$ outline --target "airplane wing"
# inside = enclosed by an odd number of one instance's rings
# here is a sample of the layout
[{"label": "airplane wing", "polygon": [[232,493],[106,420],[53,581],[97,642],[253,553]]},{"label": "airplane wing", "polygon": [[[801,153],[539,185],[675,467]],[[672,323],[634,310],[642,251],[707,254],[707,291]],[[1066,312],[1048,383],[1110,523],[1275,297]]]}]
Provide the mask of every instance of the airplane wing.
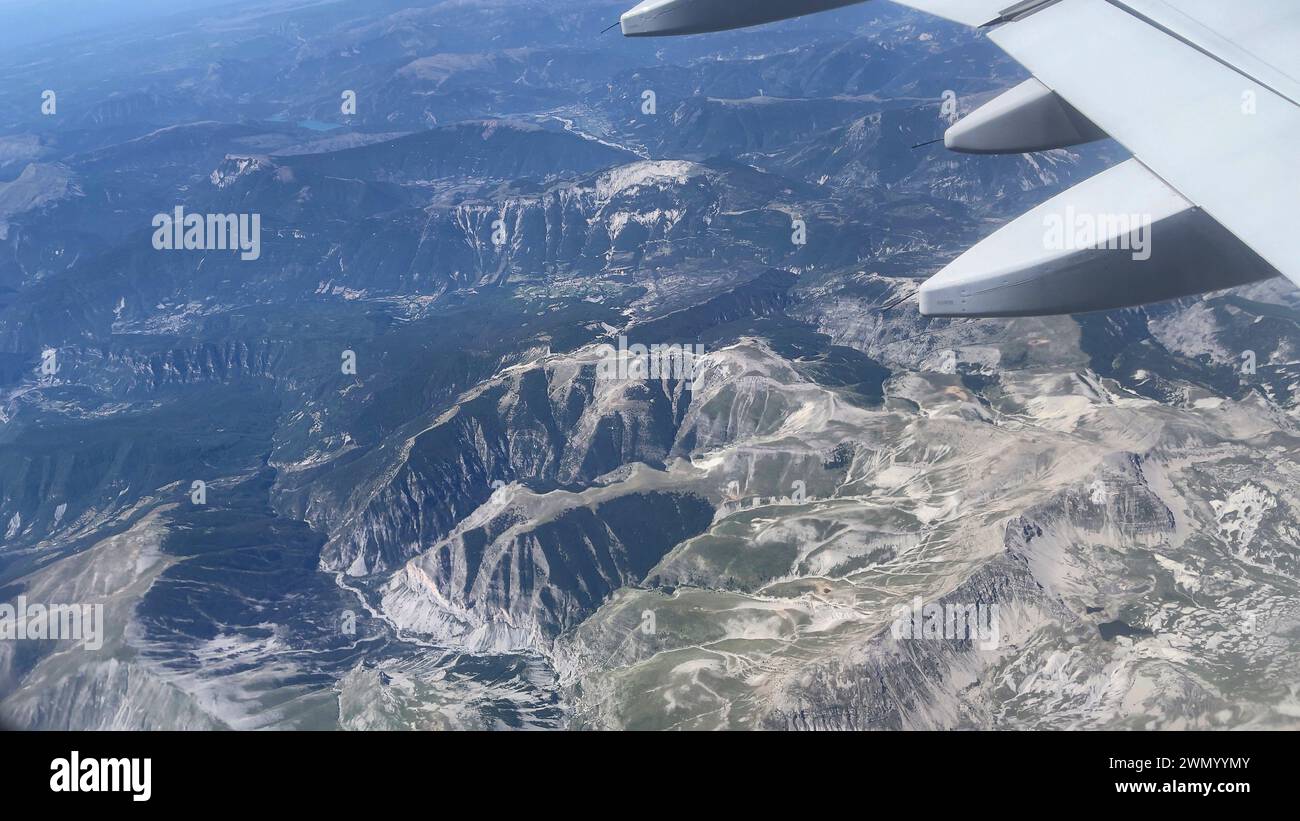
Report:
[{"label": "airplane wing", "polygon": [[[951,127],[944,140],[951,150],[983,154],[1016,153],[1068,147],[1110,135],[1134,157],[1060,195],[994,233],[926,282],[919,295],[922,314],[941,316],[1001,316],[1057,314],[1125,307],[1230,287],[1281,274],[1300,285],[1300,240],[1292,232],[1300,197],[1294,171],[1300,161],[1300,3],[1292,0],[1037,0],[900,0],[901,4],[989,30],[990,39],[1035,75]],[[852,4],[854,0],[647,0],[623,16],[624,32],[632,36],[710,31],[761,23]]]}]

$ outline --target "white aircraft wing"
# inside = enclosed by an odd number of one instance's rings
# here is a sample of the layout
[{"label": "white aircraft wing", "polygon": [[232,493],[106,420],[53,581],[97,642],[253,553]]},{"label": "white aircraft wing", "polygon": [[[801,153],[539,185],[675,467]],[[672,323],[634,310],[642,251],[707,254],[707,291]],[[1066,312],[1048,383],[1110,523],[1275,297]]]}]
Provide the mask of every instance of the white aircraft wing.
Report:
[{"label": "white aircraft wing", "polygon": [[[1034,74],[1034,78],[982,107],[951,128],[944,140],[952,150],[986,154],[1015,153],[1066,147],[1110,135],[1132,152],[1133,159],[1061,194],[987,238],[928,281],[920,290],[921,311],[929,315],[999,316],[1065,313],[1123,307],[1225,288],[1281,274],[1300,285],[1300,233],[1293,229],[1300,203],[1300,139],[1300,3],[1295,0],[981,0],[901,0],[905,5],[989,30],[990,39]],[[769,21],[851,4],[826,0],[647,0],[623,17],[625,33],[643,35],[713,30]]]}]

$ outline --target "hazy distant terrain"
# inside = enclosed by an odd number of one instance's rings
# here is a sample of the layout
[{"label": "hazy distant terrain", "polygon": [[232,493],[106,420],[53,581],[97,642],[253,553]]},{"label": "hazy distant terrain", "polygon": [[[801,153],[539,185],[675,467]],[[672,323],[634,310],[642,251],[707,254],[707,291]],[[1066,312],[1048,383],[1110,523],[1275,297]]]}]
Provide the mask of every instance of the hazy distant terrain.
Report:
[{"label": "hazy distant terrain", "polygon": [[[49,641],[0,641],[0,722],[30,728],[1268,728],[1300,725],[1300,428],[1300,297],[1283,281],[1143,309],[1049,319],[929,321],[911,299],[919,282],[1011,217],[1126,157],[1113,142],[1022,157],[966,157],[921,144],[942,136],[941,99],[952,90],[965,111],[1023,77],[982,35],[881,2],[759,30],[667,41],[629,41],[605,30],[630,3],[599,0],[251,0],[164,14],[148,3],[71,28],[19,3],[2,5],[0,106],[0,600],[103,603],[106,640],[95,650]],[[895,638],[895,608],[919,600],[999,607],[999,646]],[[260,216],[258,257],[227,249],[156,250],[154,218],[182,212]],[[600,346],[702,345],[693,378],[603,379]]]}]

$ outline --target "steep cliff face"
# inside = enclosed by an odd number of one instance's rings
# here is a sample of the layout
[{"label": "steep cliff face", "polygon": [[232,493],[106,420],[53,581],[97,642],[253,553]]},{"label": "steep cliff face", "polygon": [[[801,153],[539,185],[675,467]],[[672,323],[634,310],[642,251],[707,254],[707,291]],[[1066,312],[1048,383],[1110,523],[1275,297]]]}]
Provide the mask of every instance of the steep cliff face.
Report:
[{"label": "steep cliff face", "polygon": [[[671,161],[638,161],[539,190],[502,189],[483,192],[452,205],[431,207],[420,231],[420,263],[462,278],[472,275],[493,282],[506,278],[531,280],[593,272],[649,274],[676,269],[733,264],[751,268],[777,264],[805,267],[849,262],[862,253],[866,237],[832,230],[839,217],[814,204],[820,193],[814,188],[736,164]],[[795,242],[796,219],[804,224],[803,234],[817,237],[818,242]]]},{"label": "steep cliff face", "polygon": [[676,545],[707,528],[714,512],[706,500],[690,494],[653,491],[595,500],[588,506],[568,507],[550,515],[531,517],[511,506],[481,524],[469,522],[450,537],[407,564],[384,588],[382,609],[401,629],[474,650],[533,650],[546,648],[563,632],[577,626],[618,589],[639,583],[653,566]]},{"label": "steep cliff face", "polygon": [[[852,263],[869,250],[871,211],[827,208],[824,189],[728,161],[640,160],[590,139],[526,127],[510,142],[470,135],[487,146],[477,153],[460,150],[428,155],[452,169],[437,167],[429,180],[402,164],[412,160],[407,138],[319,156],[228,157],[196,192],[192,209],[236,213],[255,201],[265,225],[264,264],[246,272],[244,281],[222,281],[222,288],[253,294],[252,281],[278,289],[301,287],[356,297],[398,293],[442,294],[448,290],[514,282],[545,283],[598,274],[644,279],[698,270],[713,277],[721,267],[756,272],[769,265],[806,269]],[[548,173],[527,177],[511,176],[514,163],[540,149],[558,154]],[[356,165],[358,177],[339,178],[338,156],[343,166]],[[521,126],[504,122],[494,127],[507,132]]]},{"label": "steep cliff face", "polygon": [[[444,538],[490,498],[499,485],[518,482],[540,493],[588,488],[606,475],[637,463],[662,471],[673,462],[759,438],[800,435],[808,424],[842,412],[834,398],[805,380],[798,370],[760,342],[753,340],[703,354],[692,361],[693,374],[666,374],[656,379],[603,378],[604,348],[595,345],[514,367],[457,398],[446,411],[381,450],[348,464],[362,480],[340,485],[332,473],[283,488],[285,505],[300,506],[307,519],[329,535],[321,565],[358,576],[390,571]],[[744,320],[771,310],[770,293],[738,299],[734,293],[704,305],[712,309],[696,321],[711,322],[716,310]],[[841,442],[817,439],[809,444],[817,461]],[[640,333],[655,335],[649,324]]]},{"label": "steep cliff face", "polygon": [[350,509],[332,512],[331,519],[321,523],[333,535],[322,556],[322,566],[360,575],[395,569],[407,559],[430,548],[490,498],[494,484],[521,482],[541,488],[587,485],[600,475],[632,462],[662,464],[672,448],[678,424],[691,399],[680,383],[663,381],[645,384],[598,380],[596,362],[591,359],[520,368],[469,393],[425,429],[408,438],[396,448],[396,461],[349,495]]}]

